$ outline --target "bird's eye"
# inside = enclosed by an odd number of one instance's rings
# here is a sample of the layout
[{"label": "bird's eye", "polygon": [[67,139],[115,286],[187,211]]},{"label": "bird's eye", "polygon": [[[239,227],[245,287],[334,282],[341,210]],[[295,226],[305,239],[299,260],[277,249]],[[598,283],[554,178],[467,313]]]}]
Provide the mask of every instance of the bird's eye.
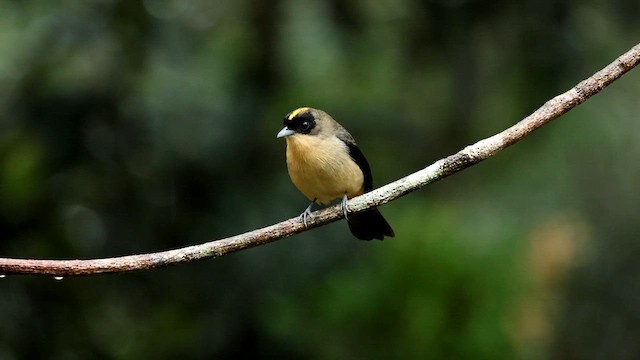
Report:
[{"label": "bird's eye", "polygon": [[305,121],[300,124],[300,130],[303,131],[309,131],[311,127],[311,123],[309,121]]}]

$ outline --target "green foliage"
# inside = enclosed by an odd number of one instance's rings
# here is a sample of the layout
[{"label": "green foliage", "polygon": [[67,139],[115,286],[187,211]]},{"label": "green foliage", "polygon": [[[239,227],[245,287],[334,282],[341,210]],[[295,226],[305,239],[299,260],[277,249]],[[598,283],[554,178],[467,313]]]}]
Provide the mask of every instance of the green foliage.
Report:
[{"label": "green foliage", "polygon": [[518,238],[510,236],[500,239],[488,239],[481,236],[470,238],[458,224],[461,218],[451,206],[440,204],[436,206],[408,206],[407,216],[399,219],[396,225],[403,229],[402,241],[391,239],[380,245],[375,245],[371,258],[360,260],[342,269],[335,269],[318,284],[313,283],[293,294],[275,296],[263,322],[266,330],[281,342],[294,345],[307,358],[336,359],[366,358],[371,359],[406,358],[427,359],[458,358],[480,359],[513,358],[514,350],[506,325],[510,321],[512,306],[520,293],[521,270],[515,261],[518,257]]}]

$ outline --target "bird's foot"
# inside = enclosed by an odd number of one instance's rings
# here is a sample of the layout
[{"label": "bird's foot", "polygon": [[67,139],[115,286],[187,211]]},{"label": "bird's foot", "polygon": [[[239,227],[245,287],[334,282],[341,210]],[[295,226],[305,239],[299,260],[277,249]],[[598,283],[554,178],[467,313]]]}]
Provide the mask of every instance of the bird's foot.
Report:
[{"label": "bird's foot", "polygon": [[308,220],[313,218],[312,211],[311,212],[312,207],[315,202],[315,199],[303,212],[300,216],[300,218],[306,229],[308,226]]},{"label": "bird's foot", "polygon": [[348,215],[347,217],[348,212],[348,208],[347,204],[348,200],[346,192],[343,197],[341,202],[341,206],[345,219],[348,219]]}]

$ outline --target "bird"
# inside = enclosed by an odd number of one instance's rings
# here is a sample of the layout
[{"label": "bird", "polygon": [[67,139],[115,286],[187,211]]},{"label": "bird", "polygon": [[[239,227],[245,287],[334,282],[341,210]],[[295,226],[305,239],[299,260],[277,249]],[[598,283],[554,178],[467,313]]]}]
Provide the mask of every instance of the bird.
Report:
[{"label": "bird", "polygon": [[300,216],[305,228],[311,216],[311,209],[315,203],[328,204],[337,198],[342,198],[341,205],[351,233],[360,240],[384,239],[385,236],[394,238],[395,232],[375,206],[359,213],[348,214],[347,200],[373,189],[373,180],[369,163],[349,132],[324,111],[309,107],[301,107],[285,115],[283,123],[284,127],[277,133],[277,138],[284,138],[286,143],[286,162],[289,175],[293,183],[311,202]]}]

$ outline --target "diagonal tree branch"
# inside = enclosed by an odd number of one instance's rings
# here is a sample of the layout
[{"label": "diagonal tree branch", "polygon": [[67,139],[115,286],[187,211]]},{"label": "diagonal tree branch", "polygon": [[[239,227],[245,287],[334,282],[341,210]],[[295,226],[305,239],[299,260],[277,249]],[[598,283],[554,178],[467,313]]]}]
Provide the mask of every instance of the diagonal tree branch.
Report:
[{"label": "diagonal tree branch", "polygon": [[[511,127],[497,134],[476,143],[419,171],[349,201],[348,205],[351,212],[360,212],[370,207],[387,203],[484,160],[525,137],[535,130],[564,114],[597,93],[640,63],[640,43],[603,69],[566,92],[551,99],[533,113]],[[4,277],[8,274],[36,274],[62,277],[143,270],[207,258],[213,258],[271,242],[306,230],[297,217],[264,228],[227,238],[178,249],[153,253],[91,260],[47,260],[0,258],[0,276]],[[338,220],[343,217],[341,208],[337,205],[314,212],[314,221],[308,228],[315,228]]]}]

